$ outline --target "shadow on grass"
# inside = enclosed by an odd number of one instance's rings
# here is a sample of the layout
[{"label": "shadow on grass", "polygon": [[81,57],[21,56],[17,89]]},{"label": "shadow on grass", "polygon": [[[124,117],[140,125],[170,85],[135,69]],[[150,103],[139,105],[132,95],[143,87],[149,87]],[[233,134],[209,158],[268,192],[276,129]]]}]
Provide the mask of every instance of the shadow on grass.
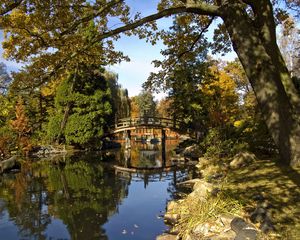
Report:
[{"label": "shadow on grass", "polygon": [[290,180],[294,182],[294,184],[300,187],[300,167],[296,169],[294,169],[289,166],[284,165],[278,161],[277,160],[276,165],[281,171],[282,173],[283,174],[290,178]]},{"label": "shadow on grass", "polygon": [[[281,233],[285,232],[289,232],[300,237],[300,170],[298,171],[285,166],[280,165],[274,162],[266,160],[260,160],[247,167],[233,171],[228,174],[228,184],[226,184],[225,191],[229,196],[241,202],[246,206],[245,210],[249,212],[253,211],[256,206],[255,196],[263,195],[270,205],[270,212],[277,231]],[[298,238],[290,238],[294,240]]]}]

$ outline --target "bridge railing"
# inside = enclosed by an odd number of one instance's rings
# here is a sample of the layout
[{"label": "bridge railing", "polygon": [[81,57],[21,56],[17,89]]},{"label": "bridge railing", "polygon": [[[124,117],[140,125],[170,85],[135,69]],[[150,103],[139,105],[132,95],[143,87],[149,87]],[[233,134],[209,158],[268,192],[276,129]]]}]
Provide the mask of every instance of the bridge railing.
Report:
[{"label": "bridge railing", "polygon": [[117,123],[115,125],[115,129],[119,129],[123,128],[139,126],[153,126],[170,128],[174,128],[178,129],[179,127],[179,122],[178,122],[173,119],[164,118],[152,117],[139,117],[137,118],[127,118],[119,119]]}]

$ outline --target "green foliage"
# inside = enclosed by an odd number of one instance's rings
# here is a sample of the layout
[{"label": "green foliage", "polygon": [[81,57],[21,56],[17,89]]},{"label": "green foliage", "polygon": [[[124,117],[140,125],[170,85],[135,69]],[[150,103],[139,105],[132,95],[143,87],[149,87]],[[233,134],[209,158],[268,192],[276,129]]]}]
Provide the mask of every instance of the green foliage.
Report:
[{"label": "green foliage", "polygon": [[238,136],[237,135],[233,126],[228,126],[225,128],[211,128],[200,145],[203,149],[205,152],[205,157],[218,158],[224,157],[228,157],[232,156],[241,151],[245,151],[245,150],[249,149],[248,143],[242,141],[240,137]]},{"label": "green foliage", "polygon": [[157,104],[154,100],[154,98],[151,92],[149,91],[143,91],[137,96],[136,97],[136,101],[138,106],[139,116],[156,116],[157,114],[156,106]]},{"label": "green foliage", "polygon": [[49,121],[47,125],[47,138],[52,142],[59,138],[60,133],[61,123],[63,119],[63,116],[60,114],[53,114],[49,119]]},{"label": "green foliage", "polygon": [[117,82],[118,78],[117,74],[110,72],[106,71],[104,74],[106,80],[107,80],[109,88],[111,92],[111,98],[112,110],[115,116],[115,119],[125,118],[130,116],[130,110],[131,112],[130,105],[130,100],[129,98],[127,89],[122,88],[122,86]]},{"label": "green foliage", "polygon": [[112,114],[111,97],[111,90],[109,89],[107,81],[102,74],[103,70],[94,66],[81,66],[59,85],[55,98],[55,110],[49,120],[48,129],[47,127],[48,136],[51,140],[64,141],[69,144],[76,144],[82,146],[86,146],[91,143],[99,143],[99,140],[103,133],[110,123],[108,121]]},{"label": "green foliage", "polygon": [[17,136],[13,130],[8,126],[10,125],[5,125],[0,127],[0,159],[4,158],[4,159],[8,157],[11,153],[11,152],[16,150],[17,142]]}]

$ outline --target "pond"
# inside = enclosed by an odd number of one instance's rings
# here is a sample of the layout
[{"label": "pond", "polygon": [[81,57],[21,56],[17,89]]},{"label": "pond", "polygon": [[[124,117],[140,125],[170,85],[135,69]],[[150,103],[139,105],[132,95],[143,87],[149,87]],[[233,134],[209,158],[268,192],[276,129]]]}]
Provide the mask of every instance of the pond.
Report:
[{"label": "pond", "polygon": [[161,152],[161,145],[143,144],[133,144],[130,149],[125,150],[124,148],[114,151],[86,153],[81,153],[70,156],[58,156],[40,159],[28,159],[23,163],[19,172],[0,175],[0,239],[98,239],[153,239],[168,229],[162,218],[168,201],[176,197],[176,183],[195,176],[194,168],[178,168],[172,167],[171,152],[177,142],[166,142],[166,153]]}]

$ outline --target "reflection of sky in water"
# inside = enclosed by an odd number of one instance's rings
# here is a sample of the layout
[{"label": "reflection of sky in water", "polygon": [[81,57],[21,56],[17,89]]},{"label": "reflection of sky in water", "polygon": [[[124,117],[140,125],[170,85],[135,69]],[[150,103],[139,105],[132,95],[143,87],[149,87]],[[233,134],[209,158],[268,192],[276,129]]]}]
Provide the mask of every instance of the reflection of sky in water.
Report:
[{"label": "reflection of sky in water", "polygon": [[166,201],[169,197],[167,190],[170,181],[160,182],[150,182],[145,189],[142,181],[136,182],[132,181],[129,190],[128,196],[119,207],[118,214],[113,215],[103,227],[104,227],[108,236],[112,239],[155,239],[156,236],[164,231],[166,227],[163,222],[163,219],[159,217],[165,209],[165,205]]},{"label": "reflection of sky in water", "polygon": [[[167,200],[172,198],[175,191],[175,180],[187,175],[185,171],[172,171],[168,173],[158,173],[125,175],[117,174],[112,166],[115,162],[100,162],[102,157],[96,154],[84,155],[67,158],[67,162],[52,164],[46,161],[41,164],[35,164],[22,166],[21,172],[14,175],[8,174],[1,177],[0,192],[0,239],[85,239],[153,239],[164,231],[166,227],[161,216],[165,209]],[[156,148],[149,151],[144,149],[147,153],[141,158],[137,149],[133,146],[130,151],[135,163],[139,164],[140,159],[158,167],[161,163],[161,153]],[[114,151],[112,155],[124,156],[124,152]],[[145,157],[150,155],[150,160]]]}]

